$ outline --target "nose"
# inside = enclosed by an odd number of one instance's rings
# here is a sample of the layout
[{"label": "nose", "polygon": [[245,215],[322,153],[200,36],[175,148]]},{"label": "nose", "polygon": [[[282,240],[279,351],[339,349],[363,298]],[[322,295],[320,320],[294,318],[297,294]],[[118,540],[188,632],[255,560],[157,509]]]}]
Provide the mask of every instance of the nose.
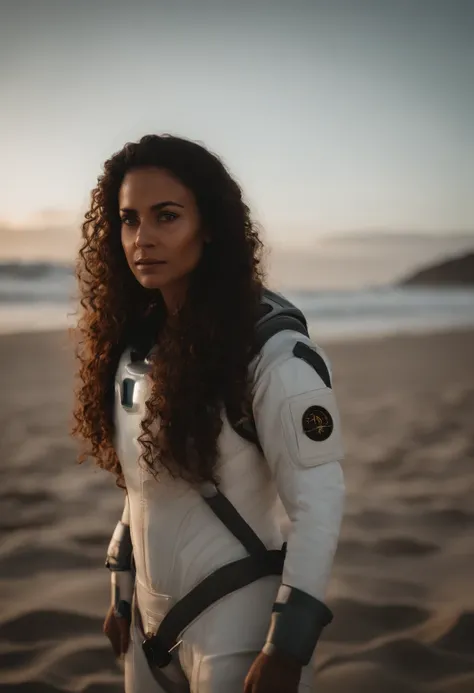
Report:
[{"label": "nose", "polygon": [[147,228],[147,225],[142,223],[138,228],[136,233],[135,240],[135,244],[137,248],[141,247],[143,248],[147,247],[148,248],[152,247],[155,245],[151,228]]}]

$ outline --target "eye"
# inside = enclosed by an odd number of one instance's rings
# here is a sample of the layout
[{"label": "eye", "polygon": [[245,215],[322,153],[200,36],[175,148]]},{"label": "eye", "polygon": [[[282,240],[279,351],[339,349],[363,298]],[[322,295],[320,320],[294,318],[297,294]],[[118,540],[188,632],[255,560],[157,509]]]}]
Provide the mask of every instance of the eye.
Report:
[{"label": "eye", "polygon": [[172,212],[162,212],[161,214],[160,212],[159,218],[162,218],[163,216],[172,217],[167,221],[173,221],[178,218],[178,215]]},{"label": "eye", "polygon": [[[172,212],[160,212],[158,215],[158,219],[160,222],[164,217],[166,222],[172,222],[180,216]],[[134,226],[138,223],[135,217],[125,215],[121,217],[121,224],[128,226]]]},{"label": "eye", "polygon": [[121,219],[122,224],[129,226],[131,226],[135,223],[134,219],[128,216],[122,216]]}]

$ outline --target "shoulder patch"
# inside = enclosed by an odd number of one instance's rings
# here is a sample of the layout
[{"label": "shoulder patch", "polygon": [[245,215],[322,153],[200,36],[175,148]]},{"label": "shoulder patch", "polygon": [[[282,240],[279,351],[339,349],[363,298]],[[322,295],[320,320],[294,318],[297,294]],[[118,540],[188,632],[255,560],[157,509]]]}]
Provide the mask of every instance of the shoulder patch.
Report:
[{"label": "shoulder patch", "polygon": [[330,437],[334,429],[334,424],[333,419],[329,411],[323,407],[314,405],[307,408],[302,415],[302,425],[303,431],[307,437],[314,441],[325,441]]}]

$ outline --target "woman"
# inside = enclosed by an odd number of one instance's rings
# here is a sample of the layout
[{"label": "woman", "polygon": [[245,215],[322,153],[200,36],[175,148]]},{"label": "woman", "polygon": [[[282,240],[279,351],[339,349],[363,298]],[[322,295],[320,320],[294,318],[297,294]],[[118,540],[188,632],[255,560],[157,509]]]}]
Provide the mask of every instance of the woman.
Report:
[{"label": "woman", "polygon": [[[327,358],[299,329],[283,329],[259,345],[255,333],[266,294],[261,266],[262,245],[239,187],[218,157],[196,143],[169,135],[150,135],[127,145],[106,162],[83,225],[84,242],[79,255],[78,274],[83,312],[79,324],[79,374],[74,433],[88,444],[79,461],[91,454],[101,467],[112,472],[125,492],[125,508],[109,548],[108,565],[112,571],[115,598],[103,626],[117,654],[124,655],[126,693],[172,691],[247,693],[293,693],[311,690],[311,662],[317,639],[332,614],[323,602],[340,529],[344,490],[340,461],[343,455],[339,421]],[[257,440],[238,432],[242,421],[253,424]],[[134,582],[133,607],[125,588]]]}]

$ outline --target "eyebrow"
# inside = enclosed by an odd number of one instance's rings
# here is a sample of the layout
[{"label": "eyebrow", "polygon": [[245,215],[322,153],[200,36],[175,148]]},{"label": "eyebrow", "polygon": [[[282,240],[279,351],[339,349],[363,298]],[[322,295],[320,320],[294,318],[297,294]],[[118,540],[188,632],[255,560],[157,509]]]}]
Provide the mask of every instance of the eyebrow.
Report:
[{"label": "eyebrow", "polygon": [[[151,211],[158,211],[166,206],[172,205],[184,208],[184,205],[171,200],[155,203],[150,208]],[[137,210],[130,208],[120,208],[120,212],[136,212]]]}]

